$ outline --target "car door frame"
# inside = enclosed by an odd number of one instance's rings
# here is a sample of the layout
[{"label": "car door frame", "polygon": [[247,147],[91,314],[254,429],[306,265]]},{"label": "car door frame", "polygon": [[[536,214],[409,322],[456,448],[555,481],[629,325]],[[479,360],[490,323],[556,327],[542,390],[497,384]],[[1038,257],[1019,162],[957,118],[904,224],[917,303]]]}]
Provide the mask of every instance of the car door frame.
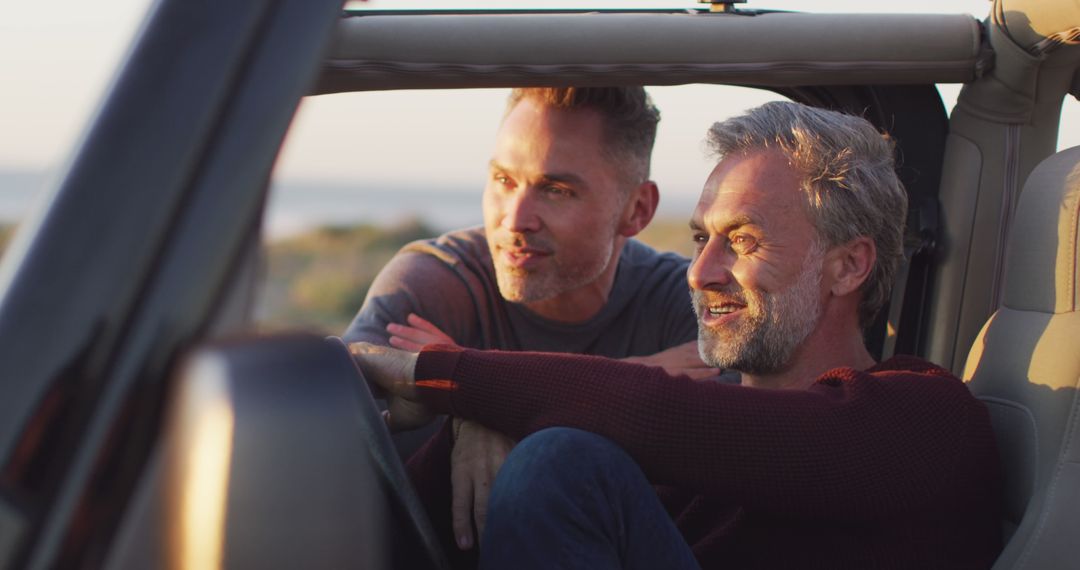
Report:
[{"label": "car door frame", "polygon": [[156,437],[170,370],[178,354],[201,338],[220,316],[231,284],[243,278],[257,247],[269,173],[296,107],[315,79],[342,3],[338,0],[162,0],[153,4],[133,47],[51,198],[48,209],[24,223],[0,269],[0,350],[4,379],[0,387],[0,537],[0,567],[42,568],[98,561]]}]

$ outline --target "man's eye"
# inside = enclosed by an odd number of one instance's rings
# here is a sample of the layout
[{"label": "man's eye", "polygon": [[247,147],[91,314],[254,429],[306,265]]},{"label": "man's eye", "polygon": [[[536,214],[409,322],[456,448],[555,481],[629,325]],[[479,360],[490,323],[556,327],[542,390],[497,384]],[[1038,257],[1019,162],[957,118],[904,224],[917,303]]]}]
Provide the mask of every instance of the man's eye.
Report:
[{"label": "man's eye", "polygon": [[574,195],[572,190],[568,188],[557,186],[548,186],[544,188],[545,192],[550,195],[562,197],[570,197]]},{"label": "man's eye", "polygon": [[703,233],[696,233],[692,235],[692,240],[697,247],[703,247],[708,241],[708,236]]},{"label": "man's eye", "polygon": [[495,173],[497,174],[493,174],[492,179],[500,184],[505,185],[510,185],[510,179],[506,175],[499,173]]},{"label": "man's eye", "polygon": [[752,236],[745,234],[735,234],[729,238],[731,249],[736,253],[740,255],[745,255],[753,251],[756,246],[756,239]]}]

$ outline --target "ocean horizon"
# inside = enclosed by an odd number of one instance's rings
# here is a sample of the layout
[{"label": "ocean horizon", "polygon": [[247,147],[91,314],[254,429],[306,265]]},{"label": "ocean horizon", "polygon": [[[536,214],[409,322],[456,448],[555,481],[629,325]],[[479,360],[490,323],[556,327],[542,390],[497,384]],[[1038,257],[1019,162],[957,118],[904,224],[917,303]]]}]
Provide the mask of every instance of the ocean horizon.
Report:
[{"label": "ocean horizon", "polygon": [[[281,179],[272,181],[267,209],[264,220],[264,232],[268,240],[278,240],[302,233],[321,226],[344,226],[364,224],[391,226],[411,220],[420,220],[438,232],[481,224],[481,184],[474,189],[455,187],[423,187],[385,184],[361,181],[352,183]],[[9,224],[17,223],[29,215],[50,190],[51,173],[46,171],[16,170],[0,170],[0,223]],[[657,218],[688,218],[696,200],[681,196],[669,196],[662,199]]]}]

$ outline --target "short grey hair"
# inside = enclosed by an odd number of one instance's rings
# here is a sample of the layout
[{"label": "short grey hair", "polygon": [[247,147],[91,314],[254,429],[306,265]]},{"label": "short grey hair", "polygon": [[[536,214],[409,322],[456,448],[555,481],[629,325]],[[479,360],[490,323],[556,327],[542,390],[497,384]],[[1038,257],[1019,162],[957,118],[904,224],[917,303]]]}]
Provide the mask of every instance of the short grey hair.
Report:
[{"label": "short grey hair", "polygon": [[508,99],[507,114],[523,99],[531,99],[552,107],[565,110],[588,109],[596,112],[603,118],[604,132],[604,153],[614,165],[620,167],[620,178],[636,186],[649,178],[651,156],[655,140],[660,113],[643,87],[638,86],[624,87],[558,87],[514,88]]},{"label": "short grey hair", "polygon": [[861,288],[863,294],[859,307],[859,322],[864,329],[872,323],[877,312],[887,304],[897,269],[903,258],[904,227],[907,209],[907,195],[896,173],[893,140],[886,134],[881,133],[868,121],[860,117],[789,102],[769,102],[738,117],[714,124],[708,132],[707,145],[719,160],[730,155],[765,149],[779,149],[803,176],[801,186],[812,222],[825,246],[830,247],[848,242],[857,237],[864,236],[873,239],[877,252],[876,264]]}]

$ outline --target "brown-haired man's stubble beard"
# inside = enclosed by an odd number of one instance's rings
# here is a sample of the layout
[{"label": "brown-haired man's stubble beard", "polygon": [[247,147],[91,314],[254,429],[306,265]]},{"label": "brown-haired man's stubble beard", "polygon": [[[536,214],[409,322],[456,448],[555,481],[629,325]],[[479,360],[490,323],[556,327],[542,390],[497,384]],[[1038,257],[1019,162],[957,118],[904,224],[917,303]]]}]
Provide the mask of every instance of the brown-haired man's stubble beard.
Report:
[{"label": "brown-haired man's stubble beard", "polygon": [[[508,301],[518,303],[528,303],[550,299],[560,294],[586,286],[596,281],[608,268],[614,252],[614,238],[603,239],[597,244],[581,244],[591,249],[586,256],[579,256],[575,259],[568,259],[560,254],[553,243],[538,234],[515,234],[504,237],[489,237],[489,246],[492,251],[497,283],[502,297]],[[527,248],[550,252],[535,268],[513,266],[502,261],[502,252],[520,249]]]}]

